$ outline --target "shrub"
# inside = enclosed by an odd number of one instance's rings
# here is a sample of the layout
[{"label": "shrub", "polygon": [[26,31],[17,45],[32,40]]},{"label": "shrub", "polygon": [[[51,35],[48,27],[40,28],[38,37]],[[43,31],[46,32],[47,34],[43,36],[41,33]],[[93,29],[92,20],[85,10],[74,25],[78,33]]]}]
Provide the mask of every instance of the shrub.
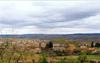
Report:
[{"label": "shrub", "polygon": [[87,56],[86,52],[81,52],[78,58],[78,61],[79,59],[80,63],[84,63],[86,61],[87,57]]},{"label": "shrub", "polygon": [[45,53],[41,53],[39,63],[48,63],[48,62],[46,58],[46,54]]}]

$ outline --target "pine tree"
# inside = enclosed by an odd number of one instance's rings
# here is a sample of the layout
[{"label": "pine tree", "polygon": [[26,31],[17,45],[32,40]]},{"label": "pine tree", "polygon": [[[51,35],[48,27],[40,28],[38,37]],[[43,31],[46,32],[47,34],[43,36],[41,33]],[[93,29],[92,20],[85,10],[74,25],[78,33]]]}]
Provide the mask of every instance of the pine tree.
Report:
[{"label": "pine tree", "polygon": [[91,47],[94,47],[94,42],[92,40]]}]

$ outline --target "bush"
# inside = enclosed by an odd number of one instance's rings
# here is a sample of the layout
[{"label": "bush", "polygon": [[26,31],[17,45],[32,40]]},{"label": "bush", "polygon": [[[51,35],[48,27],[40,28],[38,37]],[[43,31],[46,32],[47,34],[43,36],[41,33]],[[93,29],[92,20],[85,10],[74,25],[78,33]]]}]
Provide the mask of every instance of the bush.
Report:
[{"label": "bush", "polygon": [[41,53],[39,63],[48,63],[48,62],[46,58],[46,54],[45,53]]},{"label": "bush", "polygon": [[87,56],[86,52],[81,52],[78,58],[78,61],[79,59],[80,63],[84,63],[86,61],[87,57]]}]

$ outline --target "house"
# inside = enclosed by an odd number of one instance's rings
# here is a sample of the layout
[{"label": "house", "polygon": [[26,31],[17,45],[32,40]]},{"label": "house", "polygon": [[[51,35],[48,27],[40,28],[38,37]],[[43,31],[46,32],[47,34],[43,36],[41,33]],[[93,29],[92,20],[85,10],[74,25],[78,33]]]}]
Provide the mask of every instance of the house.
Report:
[{"label": "house", "polygon": [[59,50],[60,51],[64,51],[67,46],[65,44],[59,43],[54,43],[53,46],[53,50],[55,51]]}]

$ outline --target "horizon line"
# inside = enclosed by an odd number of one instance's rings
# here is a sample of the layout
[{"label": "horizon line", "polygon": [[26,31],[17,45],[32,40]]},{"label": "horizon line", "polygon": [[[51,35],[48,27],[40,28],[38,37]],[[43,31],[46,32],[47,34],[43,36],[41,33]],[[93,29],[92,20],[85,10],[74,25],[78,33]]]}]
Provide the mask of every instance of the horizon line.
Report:
[{"label": "horizon line", "polygon": [[31,35],[29,34],[33,35],[32,34],[36,35],[34,34],[39,35],[37,34],[44,35],[64,35],[77,34],[100,34],[100,33],[61,33],[55,34],[43,33],[27,33],[25,34],[0,34],[1,35]]}]

